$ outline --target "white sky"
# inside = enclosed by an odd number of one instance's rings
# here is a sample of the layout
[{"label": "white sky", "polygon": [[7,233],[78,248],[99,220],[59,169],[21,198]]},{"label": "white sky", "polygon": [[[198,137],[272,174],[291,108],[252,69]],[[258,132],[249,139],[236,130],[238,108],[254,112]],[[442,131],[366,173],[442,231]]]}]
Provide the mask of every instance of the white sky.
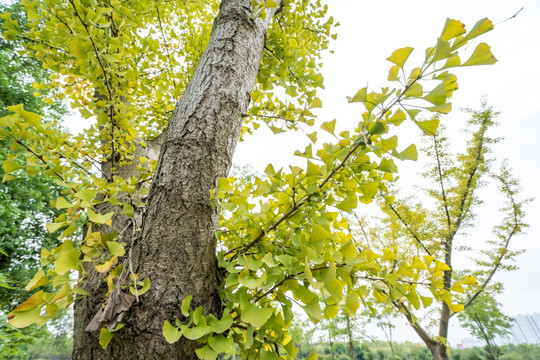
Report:
[{"label": "white sky", "polygon": [[[385,85],[390,63],[385,60],[395,49],[411,45],[418,54],[423,54],[425,48],[433,45],[447,17],[460,20],[470,29],[477,20],[488,16],[495,24],[513,15],[523,6],[523,10],[516,18],[500,24],[491,32],[479,40],[488,43],[499,62],[492,66],[472,67],[455,71],[460,88],[452,99],[454,111],[441,119],[448,127],[457,150],[464,140],[457,130],[464,128],[466,117],[457,110],[464,107],[478,108],[481,97],[485,95],[492,106],[503,114],[498,118],[501,125],[490,133],[494,136],[504,136],[505,140],[499,143],[493,151],[498,160],[508,159],[515,176],[521,180],[523,197],[534,197],[538,199],[527,206],[527,221],[530,225],[526,235],[515,238],[512,249],[526,248],[527,252],[518,258],[519,271],[497,275],[496,280],[504,283],[506,291],[497,299],[502,303],[504,313],[509,314],[540,312],[540,287],[537,264],[540,259],[540,221],[538,180],[540,176],[540,129],[537,105],[540,101],[539,81],[540,77],[540,0],[522,0],[515,2],[496,0],[464,0],[382,1],[329,0],[330,12],[341,24],[337,29],[338,39],[330,45],[335,52],[324,57],[325,90],[320,95],[325,107],[318,113],[321,121],[338,119],[338,127],[351,128],[363,111],[360,105],[347,103],[346,98],[368,83],[374,90]],[[278,166],[285,166],[294,161],[293,152],[307,146],[307,138],[300,134],[287,134],[272,136],[267,132],[261,131],[238,145],[235,156],[235,164],[251,164],[260,173],[270,161]],[[478,218],[479,230],[471,233],[467,240],[483,240],[493,224],[497,223],[497,188],[486,188],[482,193],[487,210],[480,212]],[[400,174],[407,184],[416,183],[422,166],[408,161],[400,166]],[[403,324],[393,332],[396,341],[419,341],[415,333]],[[454,345],[469,335],[458,326],[456,318],[451,321],[450,342]],[[400,148],[414,142],[419,144],[415,136],[408,132],[400,140]],[[374,329],[373,333],[383,339],[382,333]],[[409,63],[415,63],[412,56]]]}]

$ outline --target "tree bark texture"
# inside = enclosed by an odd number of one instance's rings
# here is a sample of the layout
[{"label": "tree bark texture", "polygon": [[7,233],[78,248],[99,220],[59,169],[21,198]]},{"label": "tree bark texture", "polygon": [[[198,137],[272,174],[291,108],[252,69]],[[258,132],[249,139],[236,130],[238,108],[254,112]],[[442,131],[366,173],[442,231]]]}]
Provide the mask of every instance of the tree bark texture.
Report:
[{"label": "tree bark texture", "polygon": [[[242,114],[246,112],[255,83],[266,37],[266,31],[269,21],[254,17],[251,12],[251,0],[223,0],[214,24],[210,40],[194,74],[175,110],[165,132],[158,163],[150,191],[140,237],[133,245],[133,269],[142,279],[150,278],[152,288],[129,310],[125,327],[117,332],[107,348],[103,351],[97,342],[97,334],[89,334],[76,328],[73,359],[198,359],[194,351],[201,344],[183,339],[174,344],[168,344],[163,337],[162,328],[165,320],[173,322],[180,314],[180,302],[189,295],[193,296],[192,309],[202,305],[205,313],[219,314],[221,310],[217,292],[218,286],[215,233],[219,218],[219,209],[211,205],[210,190],[216,187],[218,178],[227,175],[242,124]],[[86,300],[83,308],[77,303],[75,314],[76,327],[86,327],[102,300]],[[275,12],[268,8],[266,19],[271,19]]]}]

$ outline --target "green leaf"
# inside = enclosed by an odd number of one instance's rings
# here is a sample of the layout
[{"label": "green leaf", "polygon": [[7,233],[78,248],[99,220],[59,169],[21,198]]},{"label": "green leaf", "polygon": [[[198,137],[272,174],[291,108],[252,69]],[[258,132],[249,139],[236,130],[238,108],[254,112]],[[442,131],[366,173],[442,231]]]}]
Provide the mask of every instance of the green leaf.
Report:
[{"label": "green leaf", "polygon": [[420,129],[427,135],[434,135],[439,125],[439,120],[437,119],[433,119],[435,120],[421,121],[415,121],[415,122]]},{"label": "green leaf", "polygon": [[407,107],[406,111],[409,116],[412,120],[415,120],[416,116],[422,111],[419,109],[408,109]]},{"label": "green leaf", "polygon": [[418,310],[420,307],[420,300],[418,294],[414,288],[411,288],[409,292],[405,295],[406,297],[413,306]]},{"label": "green leaf", "polygon": [[366,198],[371,199],[377,194],[378,190],[379,182],[375,181],[371,182],[369,182],[360,184],[360,190],[361,188],[363,194]]},{"label": "green leaf", "polygon": [[314,324],[316,324],[322,319],[323,315],[320,306],[319,302],[319,298],[315,296],[311,302],[306,305],[302,307],[310,319]]},{"label": "green leaf", "polygon": [[35,113],[24,110],[23,104],[17,104],[19,105],[9,106],[7,108],[8,110],[18,114],[22,116],[26,122],[33,126],[38,126],[40,123],[41,116]]},{"label": "green leaf", "polygon": [[13,175],[8,174],[4,174],[2,181],[2,182],[6,182],[17,179],[17,177]]},{"label": "green leaf", "polygon": [[[150,288],[150,279],[148,278],[146,278],[142,284],[142,287],[139,289],[138,287],[136,292],[133,286],[130,286],[130,293],[134,295],[142,295],[147,292]],[[138,282],[137,285],[138,285],[142,282]]]},{"label": "green leaf", "polygon": [[341,281],[337,279],[331,279],[333,280],[325,281],[324,289],[325,288],[327,290],[331,297],[336,303],[340,303],[342,298],[343,298],[343,291],[344,283]]},{"label": "green leaf", "polygon": [[128,203],[124,203],[123,205],[123,209],[121,213],[121,214],[126,215],[132,218],[134,217],[134,209],[132,205]]},{"label": "green leaf", "polygon": [[397,167],[393,161],[394,160],[383,158],[377,169],[382,171],[392,173],[396,173],[397,171]]},{"label": "green leaf", "polygon": [[262,326],[266,323],[273,313],[273,309],[269,307],[261,308],[254,304],[248,303],[245,309],[242,311],[241,316],[242,321],[244,321],[256,327],[257,328]]},{"label": "green leaf", "polygon": [[365,87],[361,89],[351,98],[353,99],[349,99],[349,102],[363,102],[367,101],[367,88]]},{"label": "green leaf", "polygon": [[59,275],[63,275],[71,270],[76,270],[79,263],[80,251],[78,250],[72,250],[64,253],[56,259],[55,264],[55,270]]},{"label": "green leaf", "polygon": [[405,48],[401,48],[394,51],[391,56],[386,59],[391,62],[400,67],[403,67],[408,58],[414,49],[411,47],[403,47]]},{"label": "green leaf", "polygon": [[262,285],[266,280],[266,272],[265,274],[264,272],[262,276],[259,276],[251,277],[250,272],[248,268],[243,269],[238,275],[238,279],[239,283],[245,286],[250,289],[254,289]]},{"label": "green leaf", "polygon": [[470,40],[483,34],[492,30],[493,26],[492,22],[488,18],[484,18],[484,19],[479,20],[473,27],[459,42],[460,46],[461,45]]},{"label": "green leaf", "polygon": [[433,302],[433,298],[420,295],[419,295],[423,305],[425,308],[429,307],[432,303]]},{"label": "green leaf", "polygon": [[328,305],[325,307],[324,314],[325,315],[323,315],[325,319],[332,319],[337,315],[339,308],[337,305]]},{"label": "green leaf", "polygon": [[196,340],[200,338],[205,335],[208,331],[208,327],[204,324],[199,326],[189,328],[184,325],[181,326],[181,330],[183,334],[183,336],[190,340]]},{"label": "green leaf", "polygon": [[376,135],[385,133],[386,132],[386,128],[383,123],[379,122],[380,121],[377,121],[370,123],[367,128],[369,133],[372,135]]},{"label": "green leaf", "polygon": [[197,355],[200,359],[207,360],[213,360],[217,359],[218,354],[213,350],[212,350],[208,344],[204,346],[204,347],[196,349],[195,351]]},{"label": "green leaf", "polygon": [[168,320],[166,320],[163,326],[163,334],[167,342],[172,344],[178,341],[182,335],[182,331],[171,325]]},{"label": "green leaf", "polygon": [[454,67],[457,67],[461,65],[461,60],[459,56],[457,54],[456,56],[452,56],[448,58],[445,64],[438,70],[442,70]]},{"label": "green leaf", "polygon": [[123,244],[113,241],[108,241],[107,243],[107,247],[108,247],[112,256],[118,256],[120,257],[125,255],[125,249]]},{"label": "green leaf", "polygon": [[87,189],[89,188],[85,189],[84,189],[74,194],[74,197],[81,199],[81,200],[90,204],[95,197],[98,191],[97,190]]},{"label": "green leaf", "polygon": [[437,40],[437,44],[435,48],[435,53],[433,57],[432,62],[435,62],[450,57],[451,53],[451,47],[449,42],[440,38]]},{"label": "green leaf", "polygon": [[42,307],[35,307],[29,310],[17,312],[12,312],[8,314],[8,323],[17,328],[23,328],[28,326],[40,320],[41,316],[40,315]]},{"label": "green leaf", "polygon": [[382,137],[380,141],[381,143],[381,148],[386,151],[391,151],[391,150],[396,148],[398,144],[398,137],[395,135],[387,139],[382,139]]},{"label": "green leaf", "polygon": [[233,339],[224,337],[223,335],[219,335],[217,336],[213,336],[208,338],[208,342],[211,348],[218,353],[224,353],[229,352],[233,349],[234,343]]},{"label": "green leaf", "polygon": [[66,222],[56,222],[54,223],[48,223],[47,222],[46,227],[50,234],[56,231],[62,227],[66,225]]},{"label": "green leaf", "polygon": [[413,80],[415,79],[419,79],[419,77],[421,74],[421,68],[417,67],[413,69],[412,68],[410,75],[409,74],[409,79]]},{"label": "green leaf", "polygon": [[191,319],[192,319],[194,324],[204,326],[206,323],[205,317],[202,314],[202,310],[203,312],[202,306],[200,306],[196,308],[196,309],[191,315]]},{"label": "green leaf", "polygon": [[470,58],[466,62],[461,65],[464,66],[487,65],[496,64],[497,60],[491,52],[490,46],[485,43],[480,43],[476,48]]},{"label": "green leaf", "polygon": [[181,314],[187,317],[189,316],[189,312],[190,306],[192,299],[192,295],[188,295],[187,297],[182,300],[181,307]]},{"label": "green leaf", "polygon": [[388,77],[387,76],[388,81],[398,81],[399,79],[399,71],[400,67],[396,65],[394,65],[390,68],[389,72]]},{"label": "green leaf", "polygon": [[211,319],[208,323],[208,326],[211,331],[217,334],[223,333],[231,327],[233,323],[233,319],[231,315],[227,314],[222,317],[223,318],[219,320],[215,319]]},{"label": "green leaf", "polygon": [[99,344],[103,347],[101,348],[105,349],[113,337],[113,335],[110,331],[105,328],[101,328],[100,333],[99,340]]},{"label": "green leaf", "polygon": [[397,109],[395,113],[387,120],[387,123],[390,124],[397,126],[399,126],[405,119],[406,121],[406,115],[401,109]]},{"label": "green leaf", "polygon": [[23,168],[18,163],[12,160],[5,160],[3,164],[3,168],[5,173],[8,174],[16,171],[17,170]]},{"label": "green leaf", "polygon": [[418,154],[416,146],[413,144],[412,144],[399,154],[399,158],[403,160],[411,160],[416,161],[418,157]]},{"label": "green leaf", "polygon": [[322,102],[317,96],[313,101],[310,106],[310,109],[316,108],[320,108],[324,105],[322,105]]},{"label": "green leaf", "polygon": [[114,213],[115,212],[110,212],[106,214],[99,214],[95,213],[92,209],[88,209],[87,214],[90,221],[97,224],[104,224],[108,222],[112,217]]},{"label": "green leaf", "polygon": [[321,130],[322,129],[328,132],[333,135],[334,135],[335,127],[336,123],[336,119],[333,120],[328,122],[324,122],[321,126]]},{"label": "green leaf", "polygon": [[423,99],[433,104],[434,105],[441,105],[445,103],[447,98],[446,95],[446,89],[444,83],[441,82],[438,86],[435,87],[435,88],[422,98]]},{"label": "green leaf", "polygon": [[41,268],[29,282],[26,286],[25,289],[27,292],[43,285],[49,284],[50,282],[46,277],[44,272]]},{"label": "green leaf", "polygon": [[450,40],[465,33],[466,33],[465,26],[462,22],[453,19],[447,18],[447,19],[442,32],[440,36],[440,38],[446,41]]},{"label": "green leaf", "polygon": [[421,85],[416,81],[410,85],[404,93],[404,96],[409,97],[415,97],[419,98],[422,97],[423,93],[423,89]]},{"label": "green leaf", "polygon": [[448,114],[452,109],[452,103],[447,103],[443,104],[430,107],[426,107],[425,109],[430,111],[432,112],[436,112],[444,114]]},{"label": "green leaf", "polygon": [[313,223],[313,227],[311,235],[311,241],[317,242],[322,241],[326,241],[330,239],[331,238],[331,234],[323,227],[319,225]]}]

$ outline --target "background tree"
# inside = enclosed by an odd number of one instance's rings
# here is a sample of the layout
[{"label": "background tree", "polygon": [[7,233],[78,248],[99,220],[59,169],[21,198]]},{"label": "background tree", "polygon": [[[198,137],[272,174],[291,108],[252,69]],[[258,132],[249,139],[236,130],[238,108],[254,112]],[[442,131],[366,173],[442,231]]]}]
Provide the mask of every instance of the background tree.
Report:
[{"label": "background tree", "polygon": [[[28,297],[28,293],[24,288],[40,268],[40,254],[42,248],[52,248],[60,245],[59,233],[48,233],[44,224],[51,222],[60,215],[61,211],[51,207],[51,201],[55,201],[61,194],[62,188],[49,176],[31,170],[27,173],[21,173],[19,178],[2,184],[0,191],[0,286],[0,312],[4,323],[7,314]],[[42,115],[52,124],[56,124],[66,110],[61,101],[46,102],[42,99],[54,96],[54,90],[35,88],[37,83],[48,84],[50,71],[43,68],[38,60],[19,54],[24,49],[19,42],[7,41],[0,36],[0,118],[11,113],[7,107],[23,103],[26,109]],[[37,329],[33,327],[22,329],[16,329],[6,324],[0,324],[0,353],[9,358],[28,358],[32,347],[41,342],[42,355],[48,345],[54,344],[53,334],[48,328]],[[10,12],[17,20],[21,27],[25,28],[26,16],[21,3],[15,3],[11,5],[0,5],[0,13]],[[23,153],[23,149],[5,140],[0,140],[0,161],[3,163],[14,155]],[[67,332],[60,331],[57,323],[54,327],[58,339],[69,339]],[[69,353],[71,344],[66,344],[56,348],[58,352]],[[3,26],[4,20],[0,17],[0,31],[4,33]],[[5,176],[3,167],[0,171],[0,178]],[[18,161],[18,166],[25,166],[24,162]],[[67,322],[63,316],[62,321]]]},{"label": "background tree", "polygon": [[[492,171],[493,161],[490,157],[490,149],[499,139],[490,137],[488,131],[495,123],[496,112],[484,102],[479,110],[468,110],[469,118],[467,131],[469,138],[465,151],[455,155],[449,152],[447,139],[442,128],[426,138],[427,146],[426,151],[430,164],[424,177],[431,180],[433,186],[425,190],[431,201],[420,201],[417,196],[393,201],[394,196],[399,197],[399,193],[390,193],[381,198],[380,205],[384,212],[383,229],[371,235],[384,246],[399,245],[400,251],[396,261],[412,258],[419,268],[425,266],[421,260],[437,258],[445,260],[437,269],[444,274],[444,289],[449,291],[443,296],[450,296],[450,291],[461,293],[458,304],[452,305],[439,301],[438,331],[432,336],[414,313],[399,302],[394,302],[395,307],[405,316],[415,331],[437,359],[448,359],[448,321],[458,312],[474,303],[478,296],[498,291],[498,285],[491,280],[497,271],[516,269],[511,260],[522,251],[511,250],[510,241],[525,228],[523,208],[527,200],[519,200],[519,183],[512,176],[507,165],[503,163],[499,172]],[[456,256],[468,256],[458,251],[473,249],[462,240],[468,230],[474,227],[476,209],[482,205],[482,201],[478,196],[478,190],[492,182],[497,182],[505,203],[500,212],[503,219],[501,224],[494,226],[492,236],[485,234],[485,245],[476,241],[474,245],[481,248],[482,257],[472,260],[477,267],[470,272],[475,276],[464,275],[454,278]],[[465,290],[463,284],[473,285]],[[425,204],[435,204],[431,209]]]},{"label": "background tree", "polygon": [[366,310],[363,314],[370,322],[374,322],[377,327],[382,330],[386,338],[386,340],[390,348],[392,355],[392,359],[395,359],[394,345],[393,338],[393,331],[395,327],[393,321],[393,317],[396,315],[392,313],[392,309],[384,309],[375,313]]},{"label": "background tree", "polygon": [[500,349],[496,344],[494,340],[498,337],[503,337],[509,334],[513,319],[503,314],[500,310],[500,305],[493,297],[488,294],[483,293],[477,297],[473,303],[469,306],[458,316],[462,325],[466,328],[477,338],[485,341],[488,349],[495,360],[499,359]]},{"label": "background tree", "polygon": [[[297,351],[288,334],[293,302],[297,302],[315,324],[322,318],[320,298],[330,319],[340,311],[355,315],[361,303],[401,301],[417,296],[417,287],[424,285],[434,298],[451,303],[439,271],[442,262],[430,259],[422,270],[405,261],[396,266],[393,249],[360,252],[352,242],[346,218],[334,209],[350,214],[360,203],[368,203],[394,179],[397,167],[393,159],[412,160],[418,156],[414,144],[402,148],[389,132],[408,118],[424,132],[433,134],[439,121],[421,121],[417,117],[421,111],[447,113],[452,109],[448,100],[457,88],[456,77],[447,69],[496,63],[488,45],[481,42],[462,63],[460,56],[463,46],[494,27],[488,19],[480,20],[468,33],[459,21],[448,19],[435,46],[426,50],[424,61],[410,71],[404,67],[413,48],[396,49],[388,59],[393,64],[388,77],[397,87],[372,91],[362,87],[349,101],[363,104],[365,111],[353,128],[336,134],[336,120],[323,123],[321,128],[337,137],[337,142],[317,145],[312,109],[322,106],[315,93],[322,85],[320,54],[327,46],[334,21],[319,1],[265,1],[229,0],[195,3],[180,1],[161,2],[85,1],[25,3],[31,28],[25,32],[9,15],[4,16],[8,37],[23,41],[27,51],[54,71],[53,82],[87,118],[95,116],[97,124],[77,137],[47,126],[38,116],[19,107],[8,108],[15,113],[3,118],[3,136],[28,150],[20,158],[55,178],[66,188],[54,207],[66,210],[47,227],[52,231],[62,229],[62,246],[42,252],[42,264],[55,264],[49,273],[41,271],[30,281],[29,289],[51,283],[55,292],[39,291],[8,315],[11,323],[19,327],[45,322],[75,301],[74,359],[88,359],[176,357],[214,359],[237,343],[244,358],[294,358]],[[305,168],[293,167],[287,172],[268,166],[263,176],[237,186],[237,179],[225,179],[239,135],[254,130],[263,122],[276,132],[306,126],[310,144],[297,154],[305,159]],[[14,159],[3,163],[7,174],[15,177],[20,170]],[[73,235],[87,217],[82,243]],[[70,273],[79,272],[79,282],[71,281]]]}]

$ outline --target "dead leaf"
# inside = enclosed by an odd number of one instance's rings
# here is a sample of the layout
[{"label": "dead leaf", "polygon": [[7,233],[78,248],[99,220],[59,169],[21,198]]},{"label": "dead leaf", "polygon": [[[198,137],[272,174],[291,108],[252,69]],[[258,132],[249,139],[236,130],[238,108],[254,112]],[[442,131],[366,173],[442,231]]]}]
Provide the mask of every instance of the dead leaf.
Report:
[{"label": "dead leaf", "polygon": [[118,276],[115,280],[115,286],[109,297],[106,301],[100,308],[86,328],[85,331],[90,332],[97,331],[105,324],[107,329],[114,329],[122,319],[125,313],[132,305],[135,299],[135,296],[121,291],[121,287],[123,282]]}]

